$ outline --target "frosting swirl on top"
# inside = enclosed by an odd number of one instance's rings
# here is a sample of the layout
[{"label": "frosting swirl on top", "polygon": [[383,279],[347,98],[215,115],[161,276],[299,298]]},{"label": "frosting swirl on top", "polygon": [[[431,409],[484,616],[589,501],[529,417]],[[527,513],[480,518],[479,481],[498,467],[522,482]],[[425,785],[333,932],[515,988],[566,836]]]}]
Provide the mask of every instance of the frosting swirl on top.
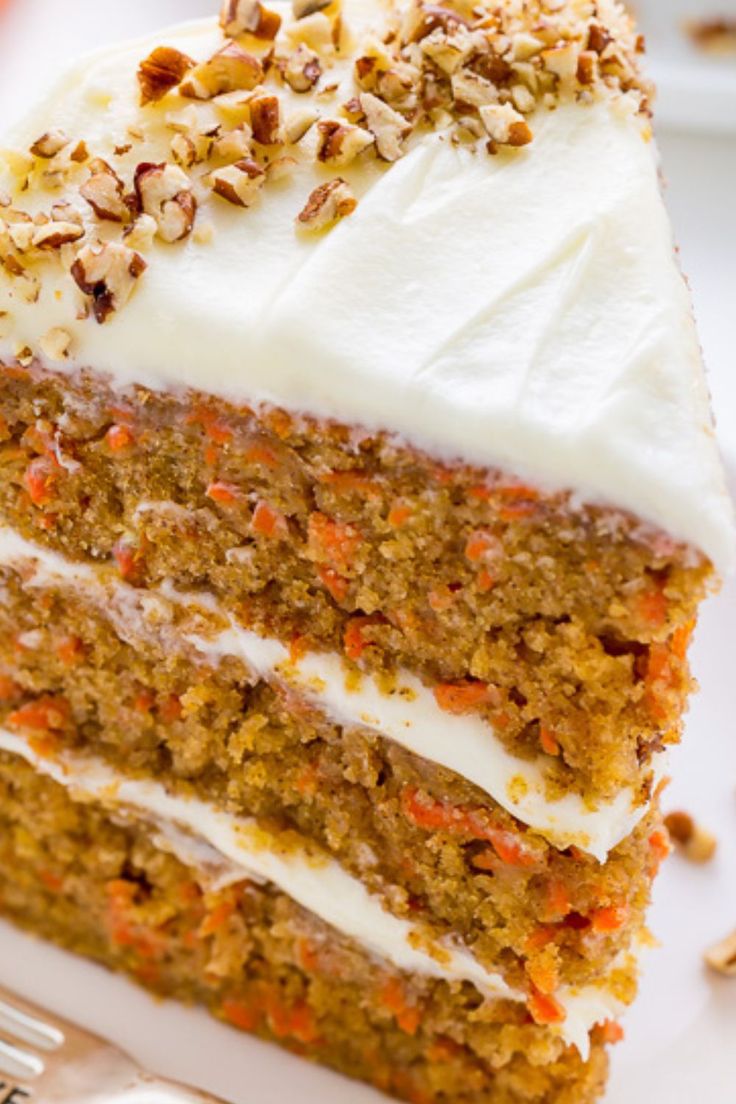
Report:
[{"label": "frosting swirl on top", "polygon": [[90,366],[120,384],[202,389],[250,405],[262,402],[391,433],[441,457],[493,466],[627,510],[700,549],[724,572],[735,560],[732,516],[713,433],[689,298],[674,257],[646,115],[646,90],[636,73],[636,36],[617,3],[505,3],[503,28],[476,8],[414,6],[406,14],[371,3],[324,7],[296,19],[251,1],[225,4],[224,28],[211,21],[185,25],[94,56],[70,73],[10,139],[0,231],[0,354],[29,362],[35,357],[61,371]]}]

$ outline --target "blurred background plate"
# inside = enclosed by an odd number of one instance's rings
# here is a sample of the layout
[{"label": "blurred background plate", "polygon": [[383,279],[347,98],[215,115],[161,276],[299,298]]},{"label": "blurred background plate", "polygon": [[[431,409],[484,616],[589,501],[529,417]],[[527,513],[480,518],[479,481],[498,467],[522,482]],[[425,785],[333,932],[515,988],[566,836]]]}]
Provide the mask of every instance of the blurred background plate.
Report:
[{"label": "blurred background plate", "polygon": [[[613,1079],[605,1104],[736,1104],[736,984],[706,974],[702,964],[702,950],[736,926],[736,684],[734,675],[736,624],[736,583],[705,606],[694,647],[694,666],[702,688],[692,707],[685,745],[673,754],[674,783],[666,796],[667,808],[686,808],[719,835],[719,857],[705,868],[695,868],[674,857],[658,882],[650,925],[664,947],[647,955],[641,997],[626,1019],[627,1041],[614,1052]],[[634,0],[649,45],[650,71],[660,85],[658,127],[667,199],[693,296],[708,368],[721,444],[732,471],[736,472],[736,226],[733,213],[736,190],[736,59],[716,59],[696,50],[682,29],[685,18],[736,17],[736,0]],[[384,1098],[216,1023],[202,1012],[154,1002],[136,987],[0,924],[0,979],[7,984],[117,1041],[154,1069],[204,1086],[237,1104],[280,1104],[289,1097],[302,1104],[376,1104]],[[216,0],[29,0],[0,0],[0,119],[3,127],[26,108],[70,57],[94,46],[141,34],[176,20],[212,14]]]}]

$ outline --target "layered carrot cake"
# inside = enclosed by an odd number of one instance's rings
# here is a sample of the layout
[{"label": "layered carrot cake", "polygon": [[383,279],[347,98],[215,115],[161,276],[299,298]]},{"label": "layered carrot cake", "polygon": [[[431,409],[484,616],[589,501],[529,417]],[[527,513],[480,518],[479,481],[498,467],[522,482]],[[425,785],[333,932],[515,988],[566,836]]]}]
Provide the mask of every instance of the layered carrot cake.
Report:
[{"label": "layered carrot cake", "polygon": [[640,36],[617,0],[454,0],[449,3],[226,0],[220,15],[84,58],[3,143],[0,212],[0,909],[11,920],[127,973],[158,992],[204,1003],[219,1017],[416,1104],[587,1104],[600,1098],[620,1013],[633,997],[651,883],[669,846],[657,807],[666,747],[678,740],[691,681],[686,655],[700,600],[733,565],[736,545],[691,309],[660,194]]}]

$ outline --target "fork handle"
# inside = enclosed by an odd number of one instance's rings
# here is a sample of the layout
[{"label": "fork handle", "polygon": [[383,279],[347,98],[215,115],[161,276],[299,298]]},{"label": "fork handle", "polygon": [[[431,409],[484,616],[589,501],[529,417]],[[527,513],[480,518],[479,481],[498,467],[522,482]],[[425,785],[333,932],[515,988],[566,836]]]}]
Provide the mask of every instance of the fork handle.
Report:
[{"label": "fork handle", "polygon": [[141,1072],[130,1087],[122,1090],[115,1100],[115,1104],[226,1104],[223,1100],[208,1093],[171,1081]]}]

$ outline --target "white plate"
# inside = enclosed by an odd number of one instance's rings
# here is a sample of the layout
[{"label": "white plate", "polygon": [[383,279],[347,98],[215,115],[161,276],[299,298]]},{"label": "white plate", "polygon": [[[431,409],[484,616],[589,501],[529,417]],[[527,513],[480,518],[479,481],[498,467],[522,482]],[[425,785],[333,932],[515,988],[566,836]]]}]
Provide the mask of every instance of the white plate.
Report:
[{"label": "white plate", "polygon": [[[736,584],[705,606],[695,644],[695,667],[703,689],[693,703],[685,745],[673,755],[674,782],[665,800],[669,806],[687,808],[717,832],[722,844],[716,862],[699,870],[675,858],[665,868],[658,885],[650,924],[665,946],[649,954],[640,998],[626,1019],[627,1042],[614,1050],[614,1072],[605,1104],[735,1104],[736,985],[706,974],[701,959],[703,948],[736,926],[736,698],[733,663],[736,628]],[[151,1069],[202,1085],[235,1104],[280,1104],[289,1097],[302,1104],[377,1104],[385,1098],[216,1023],[203,1012],[155,1002],[132,984],[0,925],[0,980],[12,987],[122,1044]],[[723,444],[736,462],[736,383],[733,372],[736,326],[731,290],[736,286],[731,194],[736,176],[736,140],[665,134],[662,144],[670,205],[692,284]],[[106,5],[102,21],[99,0],[11,0],[15,5],[0,22],[0,115],[5,119],[20,106],[20,90],[28,90],[28,58],[34,58],[36,71],[48,73],[69,53],[182,18],[212,12],[216,0],[136,0]],[[663,84],[659,115],[668,123],[697,124],[677,107],[680,91],[690,80],[704,95],[723,99],[736,72],[696,56],[678,30],[681,14],[707,14],[703,0],[638,0],[637,5],[649,36],[653,62]],[[712,0],[719,13],[736,8],[733,0]],[[736,94],[729,108],[730,124],[736,124]]]}]

